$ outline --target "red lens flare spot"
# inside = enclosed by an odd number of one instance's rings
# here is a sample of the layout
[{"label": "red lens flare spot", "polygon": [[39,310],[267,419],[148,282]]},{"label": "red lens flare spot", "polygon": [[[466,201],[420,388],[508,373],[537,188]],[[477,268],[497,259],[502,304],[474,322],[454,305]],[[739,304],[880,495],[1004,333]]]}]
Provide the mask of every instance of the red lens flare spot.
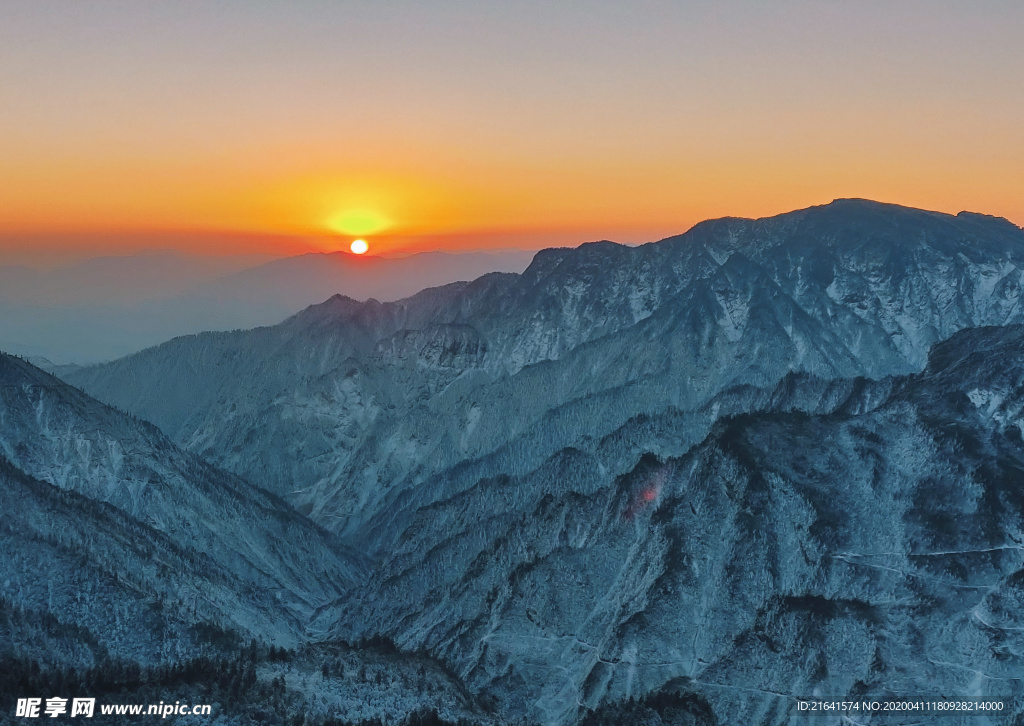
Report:
[{"label": "red lens flare spot", "polygon": [[648,476],[642,484],[634,490],[629,504],[623,512],[623,516],[627,521],[632,520],[643,511],[656,504],[657,500],[661,496],[665,483],[672,474],[675,468],[671,465],[662,467]]}]

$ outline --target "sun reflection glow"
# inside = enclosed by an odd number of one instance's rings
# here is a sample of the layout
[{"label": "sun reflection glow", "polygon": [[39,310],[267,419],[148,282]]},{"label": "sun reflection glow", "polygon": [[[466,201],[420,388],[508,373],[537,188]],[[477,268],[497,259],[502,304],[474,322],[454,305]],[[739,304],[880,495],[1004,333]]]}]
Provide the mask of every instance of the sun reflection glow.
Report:
[{"label": "sun reflection glow", "polygon": [[334,231],[342,234],[357,235],[367,235],[377,233],[391,226],[391,220],[377,212],[365,209],[349,209],[336,214],[329,220],[328,225]]}]

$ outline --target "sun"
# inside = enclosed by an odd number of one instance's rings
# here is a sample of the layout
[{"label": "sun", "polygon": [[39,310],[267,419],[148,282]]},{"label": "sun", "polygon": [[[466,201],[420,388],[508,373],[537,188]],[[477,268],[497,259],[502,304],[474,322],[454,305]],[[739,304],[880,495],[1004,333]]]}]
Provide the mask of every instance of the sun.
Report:
[{"label": "sun", "polygon": [[350,249],[353,254],[360,255],[364,254],[368,251],[369,247],[368,243],[363,239],[356,239],[350,244]]}]

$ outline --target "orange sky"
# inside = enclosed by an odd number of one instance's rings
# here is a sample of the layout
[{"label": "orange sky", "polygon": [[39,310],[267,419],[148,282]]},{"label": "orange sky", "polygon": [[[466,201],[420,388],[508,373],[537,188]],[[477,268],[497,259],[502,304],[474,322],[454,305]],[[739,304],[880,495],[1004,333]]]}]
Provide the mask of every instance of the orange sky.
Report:
[{"label": "orange sky", "polygon": [[768,9],[755,2],[596,2],[558,8],[549,3],[472,4],[459,2],[147,4],[115,1],[77,4],[40,0],[7,10],[0,40],[0,257],[69,250],[82,254],[168,246],[192,251],[288,254],[346,247],[353,236],[367,236],[376,252],[570,244],[600,237],[635,243],[682,231],[703,218],[727,215],[763,216],[851,195],[954,212],[965,208],[1004,216],[1024,225],[1024,50],[1024,4],[997,0],[983,4],[937,0],[892,3],[782,0]]}]

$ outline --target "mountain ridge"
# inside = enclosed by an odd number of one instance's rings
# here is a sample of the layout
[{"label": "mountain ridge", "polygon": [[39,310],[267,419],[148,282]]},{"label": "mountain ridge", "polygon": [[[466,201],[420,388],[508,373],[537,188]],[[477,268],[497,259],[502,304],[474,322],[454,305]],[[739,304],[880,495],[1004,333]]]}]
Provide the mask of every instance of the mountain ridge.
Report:
[{"label": "mountain ridge", "polygon": [[[756,220],[711,220],[683,235],[636,247],[603,243],[541,251],[522,274],[497,274],[422,292],[394,304],[336,298],[304,310],[276,327],[179,339],[108,365],[73,371],[66,377],[95,395],[157,423],[180,444],[279,493],[335,530],[355,512],[352,504],[325,506],[326,501],[365,503],[378,490],[414,473],[416,459],[446,462],[482,446],[491,449],[535,424],[543,411],[621,387],[643,370],[663,372],[661,384],[652,378],[645,397],[707,396],[744,378],[763,386],[792,368],[837,377],[898,375],[921,369],[930,346],[964,327],[1021,320],[1021,271],[1024,267],[1024,233],[999,220],[968,218],[853,200]],[[465,358],[454,348],[472,339],[475,353]],[[534,399],[534,392],[554,385],[555,398]],[[244,441],[249,453],[237,457],[227,452]],[[644,405],[627,397],[623,404],[638,414]],[[658,321],[678,320],[682,328],[656,327]],[[549,369],[562,383],[547,380],[541,372]],[[435,365],[441,360],[461,361],[456,367]],[[443,426],[426,424],[441,412]]]}]

